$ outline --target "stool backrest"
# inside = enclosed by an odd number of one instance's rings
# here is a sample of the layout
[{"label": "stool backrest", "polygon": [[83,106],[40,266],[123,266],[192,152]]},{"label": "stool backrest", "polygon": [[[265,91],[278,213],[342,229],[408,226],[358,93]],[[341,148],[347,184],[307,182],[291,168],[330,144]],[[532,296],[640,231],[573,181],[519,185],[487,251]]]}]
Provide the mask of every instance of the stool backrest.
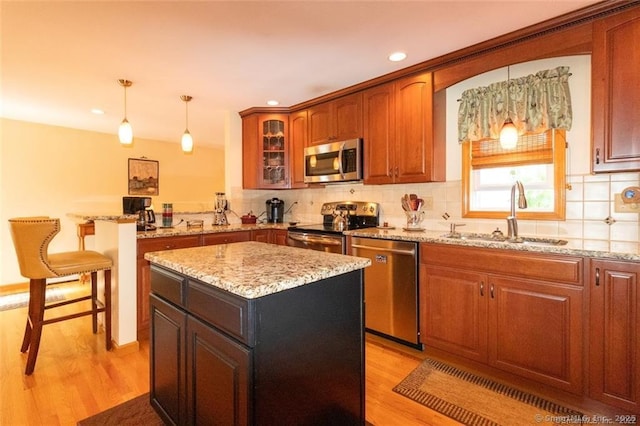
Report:
[{"label": "stool backrest", "polygon": [[30,279],[37,279],[48,278],[58,276],[48,267],[48,247],[50,242],[60,230],[60,222],[58,218],[51,218],[44,216],[38,216],[36,217],[25,217],[9,219],[10,229],[13,242],[19,264],[21,275]]}]

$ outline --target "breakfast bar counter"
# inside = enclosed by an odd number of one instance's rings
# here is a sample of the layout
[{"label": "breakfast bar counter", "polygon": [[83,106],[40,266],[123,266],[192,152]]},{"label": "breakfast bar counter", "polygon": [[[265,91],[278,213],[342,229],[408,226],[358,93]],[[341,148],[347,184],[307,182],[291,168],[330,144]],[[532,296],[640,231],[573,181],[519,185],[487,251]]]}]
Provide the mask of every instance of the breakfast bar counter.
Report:
[{"label": "breakfast bar counter", "polygon": [[145,253],[145,258],[151,262],[151,338],[150,342],[151,404],[167,424],[329,424],[364,425],[364,332],[363,269],[371,264],[368,259],[250,241]]}]

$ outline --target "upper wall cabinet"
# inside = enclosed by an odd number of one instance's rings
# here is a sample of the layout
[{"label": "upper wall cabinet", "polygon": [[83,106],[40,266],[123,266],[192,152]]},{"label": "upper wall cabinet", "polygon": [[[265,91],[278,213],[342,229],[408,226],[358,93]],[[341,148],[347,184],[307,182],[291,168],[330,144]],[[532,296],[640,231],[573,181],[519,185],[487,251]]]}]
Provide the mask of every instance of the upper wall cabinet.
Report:
[{"label": "upper wall cabinet", "polygon": [[364,184],[414,183],[445,180],[445,153],[444,138],[434,138],[433,123],[433,96],[432,73],[427,72],[397,80],[365,91],[363,96],[364,172]]},{"label": "upper wall cabinet", "polygon": [[362,93],[355,93],[337,99],[319,104],[311,107],[307,110],[308,116],[308,133],[309,137],[308,141],[309,145],[313,145],[362,137]]},{"label": "upper wall cabinet", "polygon": [[290,159],[288,129],[288,114],[251,114],[243,117],[243,189],[279,189],[288,188],[290,184],[290,174],[289,165]]},{"label": "upper wall cabinet", "polygon": [[640,170],[640,120],[638,120],[638,110],[640,106],[640,37],[640,8],[635,8],[626,12],[617,14],[594,22],[593,31],[592,76],[592,172],[619,172]]},{"label": "upper wall cabinet", "polygon": [[307,145],[308,136],[307,127],[307,110],[295,112],[290,114],[289,119],[290,150],[291,154],[290,159],[291,181],[290,188],[303,188],[308,186],[304,181],[304,149]]}]

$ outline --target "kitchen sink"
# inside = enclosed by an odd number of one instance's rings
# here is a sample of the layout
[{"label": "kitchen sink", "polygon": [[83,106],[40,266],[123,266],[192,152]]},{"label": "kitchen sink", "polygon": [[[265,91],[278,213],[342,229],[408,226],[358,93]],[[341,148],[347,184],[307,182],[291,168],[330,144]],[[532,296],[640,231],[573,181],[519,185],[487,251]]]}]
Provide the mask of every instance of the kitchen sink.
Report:
[{"label": "kitchen sink", "polygon": [[521,237],[517,240],[510,240],[502,235],[471,233],[450,233],[442,235],[443,238],[471,241],[476,241],[491,242],[511,244],[520,244],[534,246],[550,247],[555,246],[563,246],[567,244],[567,240],[547,238],[525,237]]}]

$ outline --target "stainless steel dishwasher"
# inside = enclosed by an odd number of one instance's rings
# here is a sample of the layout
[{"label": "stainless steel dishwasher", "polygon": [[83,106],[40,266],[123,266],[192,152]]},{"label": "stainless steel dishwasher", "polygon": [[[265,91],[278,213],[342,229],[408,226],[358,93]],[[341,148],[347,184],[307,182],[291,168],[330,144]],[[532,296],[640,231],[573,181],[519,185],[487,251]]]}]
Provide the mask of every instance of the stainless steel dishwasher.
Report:
[{"label": "stainless steel dishwasher", "polygon": [[418,243],[412,242],[358,237],[352,237],[352,255],[362,257],[369,258],[373,264],[364,270],[365,326],[368,331],[420,349],[418,310]]}]

